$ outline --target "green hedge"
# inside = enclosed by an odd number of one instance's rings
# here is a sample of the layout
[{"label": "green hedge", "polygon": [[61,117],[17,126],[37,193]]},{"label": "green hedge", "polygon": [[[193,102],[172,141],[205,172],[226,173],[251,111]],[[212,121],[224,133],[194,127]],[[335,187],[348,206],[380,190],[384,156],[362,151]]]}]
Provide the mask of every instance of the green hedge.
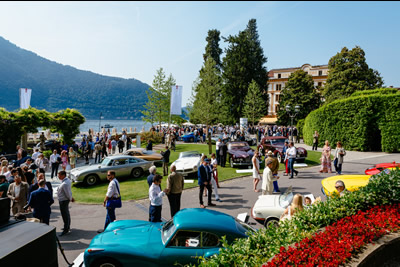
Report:
[{"label": "green hedge", "polygon": [[320,135],[320,139],[319,146],[323,146],[324,140],[328,140],[332,144],[341,141],[346,149],[350,150],[369,151],[378,151],[393,152],[400,151],[400,92],[395,89],[395,93],[388,94],[388,90],[378,89],[380,90],[370,90],[374,94],[368,94],[368,91],[363,91],[364,94],[353,96],[324,105],[320,108],[313,111],[306,117],[303,132],[303,139],[306,144],[312,145],[314,130],[318,131]]},{"label": "green hedge", "polygon": [[377,89],[371,90],[366,90],[358,91],[354,92],[351,96],[363,96],[375,94],[379,93],[380,94],[394,94],[399,92],[399,90],[394,88],[381,88]]},{"label": "green hedge", "polygon": [[304,127],[305,119],[300,119],[297,123],[296,128],[297,126],[299,139],[302,138],[303,138],[303,131]]},{"label": "green hedge", "polygon": [[281,222],[279,227],[275,227],[264,228],[249,236],[249,238],[236,240],[233,244],[229,245],[223,241],[223,245],[224,249],[221,249],[220,254],[201,261],[200,266],[260,266],[277,254],[282,246],[286,248],[294,243],[299,242],[306,237],[310,237],[318,231],[342,218],[356,214],[360,210],[364,211],[373,206],[396,203],[400,203],[400,169],[396,169],[388,174],[374,175],[367,185],[354,192],[346,194],[339,198],[337,194],[325,201],[314,204],[310,209],[306,209],[296,214],[292,219]]}]

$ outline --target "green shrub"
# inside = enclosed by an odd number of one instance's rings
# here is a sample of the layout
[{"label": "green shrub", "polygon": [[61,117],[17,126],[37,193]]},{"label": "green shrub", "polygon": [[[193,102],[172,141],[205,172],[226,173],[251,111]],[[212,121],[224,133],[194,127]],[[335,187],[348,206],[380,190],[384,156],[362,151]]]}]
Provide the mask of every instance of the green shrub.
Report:
[{"label": "green shrub", "polygon": [[162,133],[158,133],[154,131],[147,131],[149,132],[144,132],[140,134],[141,138],[141,142],[143,143],[147,143],[148,140],[151,140],[153,144],[157,144],[161,143],[162,139]]},{"label": "green shrub", "polygon": [[372,90],[375,94],[368,94],[368,91],[363,91],[366,95],[353,96],[345,99],[335,101],[329,104],[325,104],[320,108],[311,112],[306,118],[304,123],[303,136],[304,142],[309,145],[312,145],[314,130],[318,131],[320,135],[320,145],[321,147],[326,139],[332,144],[341,141],[346,149],[352,150],[369,151],[378,151],[395,152],[400,150],[400,91],[392,94],[380,93],[386,90],[378,89],[380,90]]},{"label": "green shrub", "polygon": [[377,88],[379,89],[370,90],[366,90],[358,91],[354,92],[351,96],[363,96],[375,94],[379,93],[380,94],[394,94],[399,92],[399,90],[394,88]]},{"label": "green shrub", "polygon": [[305,238],[311,236],[322,228],[333,223],[342,218],[356,214],[360,210],[364,211],[373,206],[396,203],[400,203],[400,169],[396,169],[387,174],[385,173],[373,176],[367,185],[354,192],[346,194],[339,198],[337,194],[323,202],[319,202],[313,205],[310,209],[306,209],[296,214],[292,219],[281,222],[279,227],[272,227],[261,229],[255,233],[250,235],[248,239],[239,239],[230,245],[223,241],[223,249],[221,249],[219,254],[206,259],[202,258],[200,266],[259,266],[266,262],[272,257],[277,254],[282,246],[287,247]]},{"label": "green shrub", "polygon": [[52,150],[46,150],[41,153],[45,156],[44,157],[49,159],[52,153],[53,153]]},{"label": "green shrub", "polygon": [[302,138],[303,138],[303,131],[305,119],[300,119],[297,123],[296,128],[297,126],[298,132],[299,139]]}]

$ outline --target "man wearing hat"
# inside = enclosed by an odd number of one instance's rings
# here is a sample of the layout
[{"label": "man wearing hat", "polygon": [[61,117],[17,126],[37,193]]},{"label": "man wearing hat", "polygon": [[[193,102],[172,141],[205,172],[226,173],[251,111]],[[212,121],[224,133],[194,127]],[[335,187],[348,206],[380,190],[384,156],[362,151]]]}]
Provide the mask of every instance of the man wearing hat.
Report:
[{"label": "man wearing hat", "polygon": [[[279,161],[276,157],[275,158],[273,153],[271,150],[267,152],[267,156],[268,156],[265,161],[267,162],[268,160],[272,161],[272,165],[271,169],[273,177],[273,182],[274,192],[276,193],[280,193],[280,191],[278,185],[277,179],[279,179],[278,173],[279,167]],[[267,164],[264,165],[267,166]],[[277,153],[279,153],[278,151]]]},{"label": "man wearing hat", "polygon": [[262,187],[261,185],[262,191],[262,195],[272,195],[273,189],[273,177],[271,169],[272,167],[273,162],[271,160],[267,160],[266,162],[266,166],[263,173]]}]

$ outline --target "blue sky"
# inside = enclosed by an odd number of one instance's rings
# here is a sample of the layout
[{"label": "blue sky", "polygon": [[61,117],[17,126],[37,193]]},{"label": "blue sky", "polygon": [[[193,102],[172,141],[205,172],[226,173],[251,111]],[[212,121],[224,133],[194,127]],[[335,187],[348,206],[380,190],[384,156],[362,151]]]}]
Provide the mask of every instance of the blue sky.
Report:
[{"label": "blue sky", "polygon": [[[219,30],[222,36],[235,35],[246,27],[249,19],[256,18],[261,44],[268,61],[266,65],[267,69],[294,67],[307,63],[314,65],[327,64],[330,58],[345,46],[350,49],[357,45],[364,49],[368,65],[380,72],[386,86],[400,86],[398,71],[400,59],[398,48],[400,33],[400,2],[356,1],[357,2],[297,1],[291,2],[241,1],[227,2],[131,2],[0,2],[0,36],[22,48],[33,52],[52,61],[105,75],[126,78],[134,78],[151,85],[157,70],[162,67],[167,75],[172,74],[178,84],[183,86],[183,106],[188,102],[193,84],[203,63],[202,55],[205,49],[207,32],[211,29]],[[226,43],[221,41],[220,45],[224,50]]]}]

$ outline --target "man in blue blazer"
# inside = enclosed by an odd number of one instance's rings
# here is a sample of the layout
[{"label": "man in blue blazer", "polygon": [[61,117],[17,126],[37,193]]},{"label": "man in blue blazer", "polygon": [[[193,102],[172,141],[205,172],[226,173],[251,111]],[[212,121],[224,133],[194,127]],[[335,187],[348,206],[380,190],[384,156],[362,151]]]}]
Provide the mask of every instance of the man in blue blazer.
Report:
[{"label": "man in blue blazer", "polygon": [[208,206],[216,206],[216,204],[213,204],[211,201],[212,188],[211,187],[211,175],[206,166],[210,161],[209,159],[205,158],[204,158],[201,165],[199,166],[198,171],[198,184],[200,187],[199,198],[200,202],[200,206],[201,208],[205,208],[204,204],[203,203],[203,196],[204,188],[206,187],[208,191],[208,196],[207,194],[208,200]]},{"label": "man in blue blazer", "polygon": [[39,180],[38,184],[40,188],[36,190],[31,193],[28,204],[27,203],[26,207],[31,207],[34,209],[33,214],[34,217],[40,219],[41,222],[49,225],[49,221],[51,212],[51,208],[50,207],[54,202],[53,198],[49,190],[46,190],[45,187],[46,183],[45,180]]}]

